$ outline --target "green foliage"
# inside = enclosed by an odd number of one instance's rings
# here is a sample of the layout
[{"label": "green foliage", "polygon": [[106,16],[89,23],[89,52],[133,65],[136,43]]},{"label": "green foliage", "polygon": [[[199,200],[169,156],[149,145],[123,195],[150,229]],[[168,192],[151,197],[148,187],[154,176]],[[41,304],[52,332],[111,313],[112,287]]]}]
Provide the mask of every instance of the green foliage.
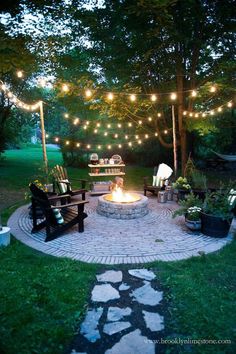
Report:
[{"label": "green foliage", "polygon": [[172,215],[173,219],[174,218],[177,216],[184,216],[188,213],[188,209],[193,207],[202,208],[202,202],[199,198],[198,196],[195,196],[192,192],[188,194],[184,200],[180,200],[179,202],[180,208],[174,211]]},{"label": "green foliage", "polygon": [[190,182],[193,189],[207,190],[207,179],[205,175],[200,171],[196,169],[197,170],[193,170],[191,176],[191,182]]},{"label": "green foliage", "polygon": [[233,215],[232,211],[236,204],[236,198],[232,204],[230,198],[231,194],[236,195],[235,184],[233,189],[233,185],[227,186],[221,185],[221,188],[215,192],[209,193],[207,193],[203,204],[203,212],[217,217],[221,217],[224,220],[228,220],[232,219]]}]

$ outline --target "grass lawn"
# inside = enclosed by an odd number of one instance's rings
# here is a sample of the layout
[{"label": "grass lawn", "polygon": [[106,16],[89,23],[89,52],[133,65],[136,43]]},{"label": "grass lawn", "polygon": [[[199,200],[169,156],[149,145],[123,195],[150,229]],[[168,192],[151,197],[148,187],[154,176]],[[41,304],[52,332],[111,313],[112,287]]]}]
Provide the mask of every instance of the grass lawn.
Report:
[{"label": "grass lawn", "polygon": [[[45,255],[23,245],[14,239],[9,247],[0,249],[0,354],[15,353],[19,354],[44,353],[57,354],[62,353],[73,336],[73,332],[86,309],[86,301],[95,279],[95,274],[101,267],[97,265],[91,265],[66,259],[61,259]],[[185,261],[168,263],[158,262],[147,265],[154,269],[161,280],[164,287],[164,294],[168,302],[168,309],[165,322],[169,338],[231,340],[231,345],[167,345],[164,353],[236,353],[236,347],[235,307],[236,301],[236,240],[219,252],[206,256],[196,257]],[[28,183],[36,177],[41,163],[42,154],[40,148],[30,148],[22,150],[6,151],[7,159],[1,163],[0,172],[2,200],[6,199],[10,195],[9,203],[16,204],[15,194],[19,191],[18,200],[22,204],[24,192],[28,189]],[[142,185],[142,176],[151,175],[151,169],[138,167],[127,167],[126,185],[130,188],[140,189]],[[50,165],[61,163],[61,154],[57,151],[50,149],[48,153]],[[69,168],[69,175],[73,177],[87,177],[87,169],[77,169]],[[5,222],[16,206],[5,209],[2,215]]]}]

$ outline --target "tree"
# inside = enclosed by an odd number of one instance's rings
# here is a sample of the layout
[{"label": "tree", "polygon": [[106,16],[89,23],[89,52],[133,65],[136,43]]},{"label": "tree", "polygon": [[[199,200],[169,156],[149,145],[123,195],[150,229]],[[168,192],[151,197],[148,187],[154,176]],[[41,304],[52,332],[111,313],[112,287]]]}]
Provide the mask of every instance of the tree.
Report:
[{"label": "tree", "polygon": [[[191,110],[194,106],[199,107],[201,102],[207,100],[212,105],[216,102],[215,98],[210,96],[208,90],[210,82],[218,85],[222,90],[221,97],[231,97],[233,91],[232,74],[236,64],[232,65],[235,53],[233,23],[234,2],[230,0],[226,1],[188,0],[175,0],[155,1],[145,0],[136,2],[128,0],[120,1],[108,0],[100,7],[77,11],[77,20],[81,21],[84,27],[84,34],[90,42],[90,46],[87,50],[91,55],[93,67],[100,70],[100,79],[106,87],[124,90],[127,83],[133,91],[149,93],[154,92],[176,91],[178,99],[176,104],[178,123],[178,131],[181,154],[182,170],[185,166],[187,155],[187,129],[189,117],[183,115],[184,109]],[[196,89],[203,85],[199,102],[189,95],[189,90]],[[147,102],[146,110],[155,112],[156,107]],[[107,110],[109,114],[115,114],[111,105]],[[155,119],[154,123],[158,129],[160,120]],[[162,134],[159,134],[160,143],[164,143]],[[123,107],[121,99],[117,106]]]}]

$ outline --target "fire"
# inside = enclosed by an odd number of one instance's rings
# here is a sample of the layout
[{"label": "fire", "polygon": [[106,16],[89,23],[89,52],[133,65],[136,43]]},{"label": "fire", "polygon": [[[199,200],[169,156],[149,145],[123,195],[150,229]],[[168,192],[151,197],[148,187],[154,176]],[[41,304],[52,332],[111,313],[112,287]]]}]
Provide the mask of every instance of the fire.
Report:
[{"label": "fire", "polygon": [[122,203],[129,203],[134,202],[140,199],[140,196],[135,193],[127,193],[123,191],[121,187],[116,186],[113,190],[112,193],[106,196],[106,199],[113,202]]}]

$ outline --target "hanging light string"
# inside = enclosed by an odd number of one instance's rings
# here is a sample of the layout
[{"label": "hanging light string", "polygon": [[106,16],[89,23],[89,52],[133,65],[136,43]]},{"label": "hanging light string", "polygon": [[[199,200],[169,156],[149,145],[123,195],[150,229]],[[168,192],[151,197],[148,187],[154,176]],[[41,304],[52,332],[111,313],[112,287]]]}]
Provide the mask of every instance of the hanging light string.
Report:
[{"label": "hanging light string", "polygon": [[28,111],[35,111],[39,109],[41,102],[41,101],[36,102],[32,104],[28,104],[24,102],[19,99],[7,88],[6,84],[2,83],[0,86],[0,89],[5,93],[7,97],[12,103],[13,104],[18,107],[24,109]]}]

